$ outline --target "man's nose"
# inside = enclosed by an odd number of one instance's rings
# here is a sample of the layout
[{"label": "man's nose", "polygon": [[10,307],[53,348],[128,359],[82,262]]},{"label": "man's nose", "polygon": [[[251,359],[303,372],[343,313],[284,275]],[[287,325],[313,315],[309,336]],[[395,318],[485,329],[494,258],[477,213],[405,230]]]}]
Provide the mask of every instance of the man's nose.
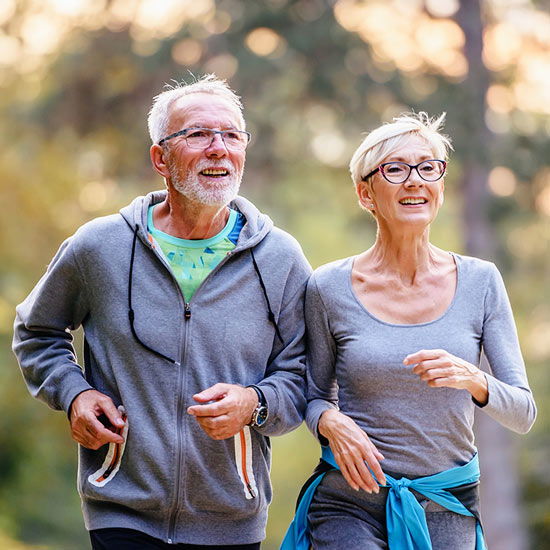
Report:
[{"label": "man's nose", "polygon": [[206,150],[206,154],[209,156],[213,156],[218,157],[227,155],[227,149],[225,143],[222,138],[222,135],[217,133],[213,135],[212,141]]}]

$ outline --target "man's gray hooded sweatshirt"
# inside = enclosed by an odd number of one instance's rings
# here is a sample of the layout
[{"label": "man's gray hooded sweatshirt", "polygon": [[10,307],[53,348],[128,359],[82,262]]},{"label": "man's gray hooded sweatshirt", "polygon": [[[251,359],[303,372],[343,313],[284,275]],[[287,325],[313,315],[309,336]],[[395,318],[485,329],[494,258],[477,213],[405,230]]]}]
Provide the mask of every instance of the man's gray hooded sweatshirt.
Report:
[{"label": "man's gray hooded sweatshirt", "polygon": [[[96,451],[80,447],[78,483],[87,529],[120,527],[136,529],[168,542],[218,545],[255,543],[263,539],[271,493],[269,436],[282,434],[299,426],[305,413],[303,296],[310,268],[296,240],[276,227],[249,202],[239,196],[230,206],[242,212],[246,220],[235,249],[211,272],[187,304],[168,265],[154,249],[147,235],[147,207],[166,198],[163,191],[136,199],[118,214],[93,220],[64,242],[37,286],[16,311],[14,349],[30,392],[53,408],[68,411],[76,395],[93,387],[125,408],[128,424],[125,444],[105,446]],[[196,403],[191,396],[219,382],[260,386],[269,407],[268,421],[259,429],[246,428],[233,438],[219,441],[209,438],[186,409]],[[82,325],[85,333],[84,370],[77,363],[70,331]]]}]

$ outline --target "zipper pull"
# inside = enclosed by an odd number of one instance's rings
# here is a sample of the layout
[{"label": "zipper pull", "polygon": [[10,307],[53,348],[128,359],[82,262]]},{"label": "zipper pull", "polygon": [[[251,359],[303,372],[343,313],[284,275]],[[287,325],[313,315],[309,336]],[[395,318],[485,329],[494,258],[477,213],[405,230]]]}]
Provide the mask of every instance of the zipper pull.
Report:
[{"label": "zipper pull", "polygon": [[190,306],[188,303],[185,303],[185,308],[184,317],[186,320],[190,319],[191,315],[191,311]]}]

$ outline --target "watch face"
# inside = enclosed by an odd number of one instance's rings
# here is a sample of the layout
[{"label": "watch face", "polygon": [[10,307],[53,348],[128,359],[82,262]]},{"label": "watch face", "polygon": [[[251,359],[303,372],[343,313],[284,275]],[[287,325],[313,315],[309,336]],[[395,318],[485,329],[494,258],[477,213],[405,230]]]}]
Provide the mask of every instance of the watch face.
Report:
[{"label": "watch face", "polygon": [[268,417],[268,411],[267,407],[263,406],[260,406],[255,412],[255,417],[253,421],[253,424],[259,427],[263,425],[266,421]]}]

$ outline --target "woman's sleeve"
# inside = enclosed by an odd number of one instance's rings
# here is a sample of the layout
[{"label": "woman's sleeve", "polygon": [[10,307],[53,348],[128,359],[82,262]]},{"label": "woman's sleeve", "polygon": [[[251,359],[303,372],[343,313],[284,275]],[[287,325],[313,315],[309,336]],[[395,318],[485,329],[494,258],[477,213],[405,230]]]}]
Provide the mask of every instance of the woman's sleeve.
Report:
[{"label": "woman's sleeve", "polygon": [[504,426],[518,433],[527,433],[536,419],[536,407],[533,396],[528,384],[524,361],[522,356],[513,315],[509,300],[502,277],[497,268],[492,263],[489,275],[489,283],[485,297],[482,342],[483,350],[488,360],[492,373],[487,375],[489,395],[487,404],[483,407],[484,411]]},{"label": "woman's sleeve", "polygon": [[338,388],[335,376],[335,368],[336,346],[330,328],[326,309],[320,294],[314,274],[309,281],[306,292],[305,305],[305,312],[307,343],[306,365],[307,379],[307,397],[308,403],[306,415],[306,424],[316,438],[320,438],[317,428],[321,414],[328,409],[338,409]]}]

